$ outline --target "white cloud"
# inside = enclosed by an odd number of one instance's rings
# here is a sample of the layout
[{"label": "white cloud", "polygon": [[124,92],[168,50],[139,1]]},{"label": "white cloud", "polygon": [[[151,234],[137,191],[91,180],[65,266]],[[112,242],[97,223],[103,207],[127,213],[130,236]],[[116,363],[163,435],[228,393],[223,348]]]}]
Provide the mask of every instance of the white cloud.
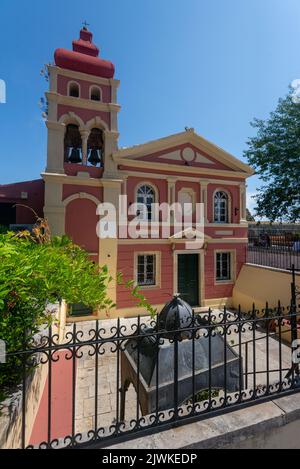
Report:
[{"label": "white cloud", "polygon": [[255,206],[256,206],[256,202],[254,198],[252,197],[256,195],[256,192],[249,192],[248,190],[247,195],[246,205],[250,212],[253,214]]},{"label": "white cloud", "polygon": [[291,86],[294,90],[292,94],[292,100],[294,103],[295,104],[300,104],[300,79],[295,79],[291,84]]}]

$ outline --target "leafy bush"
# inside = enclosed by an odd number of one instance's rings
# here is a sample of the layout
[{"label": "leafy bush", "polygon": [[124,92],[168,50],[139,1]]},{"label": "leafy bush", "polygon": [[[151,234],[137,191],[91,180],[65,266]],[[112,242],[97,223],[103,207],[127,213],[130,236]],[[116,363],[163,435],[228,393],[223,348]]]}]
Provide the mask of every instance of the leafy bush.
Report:
[{"label": "leafy bush", "polygon": [[[22,350],[38,331],[41,325],[49,325],[53,319],[46,307],[48,303],[55,303],[63,298],[69,303],[76,303],[81,302],[89,305],[96,309],[104,309],[108,310],[114,305],[107,295],[107,288],[110,278],[106,267],[101,268],[90,261],[86,252],[74,244],[66,237],[50,239],[46,224],[41,221],[32,234],[28,232],[0,234],[0,339],[5,340],[7,353]],[[5,394],[5,390],[16,384],[20,381],[22,370],[20,359],[10,356],[5,364],[0,365],[0,399]]]},{"label": "leafy bush", "polygon": [[[43,325],[50,325],[53,319],[47,308],[47,304],[57,302],[63,299],[68,303],[79,303],[87,305],[96,310],[104,310],[108,312],[114,305],[112,301],[107,295],[107,286],[112,279],[106,266],[101,267],[90,261],[87,253],[75,244],[66,236],[51,238],[48,223],[43,219],[38,219],[38,223],[33,229],[32,233],[25,231],[17,233],[8,232],[0,235],[0,339],[5,340],[7,353],[24,350]],[[7,359],[6,364],[0,364],[0,403],[11,388],[19,384],[22,378],[23,369],[22,356],[10,355]],[[124,285],[141,306],[152,316],[157,313],[148,303],[143,295],[139,293],[138,289],[131,280]],[[31,370],[34,364],[26,363],[26,371]],[[122,275],[118,275],[117,282],[122,283]]]}]

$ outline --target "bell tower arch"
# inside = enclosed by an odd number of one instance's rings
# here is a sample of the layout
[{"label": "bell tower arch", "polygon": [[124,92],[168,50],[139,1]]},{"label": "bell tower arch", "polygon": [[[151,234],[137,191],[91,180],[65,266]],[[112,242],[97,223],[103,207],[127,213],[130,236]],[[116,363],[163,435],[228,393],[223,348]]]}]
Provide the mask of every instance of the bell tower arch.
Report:
[{"label": "bell tower arch", "polygon": [[[54,55],[55,65],[48,66],[50,82],[50,89],[46,94],[48,105],[48,117],[46,123],[48,131],[48,148],[46,173],[66,174],[70,173],[71,165],[78,165],[78,167],[72,167],[72,175],[83,171],[89,173],[89,166],[101,168],[98,174],[100,178],[105,171],[108,175],[114,173],[113,161],[108,157],[118,148],[118,114],[120,107],[117,103],[117,90],[120,82],[114,79],[115,68],[112,63],[99,57],[99,49],[93,42],[93,35],[85,26],[80,31],[80,38],[72,42],[72,51],[60,48],[56,50]],[[96,175],[95,170],[91,174]],[[93,137],[89,136],[92,131]]]},{"label": "bell tower arch", "polygon": [[72,233],[68,233],[66,226],[76,226],[75,222],[66,224],[66,208],[63,202],[67,196],[78,193],[86,192],[96,196],[99,200],[103,200],[105,180],[118,179],[118,169],[112,158],[112,153],[118,149],[118,115],[120,108],[117,102],[117,90],[120,82],[114,78],[115,68],[112,62],[101,58],[99,48],[93,43],[93,35],[85,26],[80,30],[79,39],[73,41],[71,50],[57,48],[54,54],[54,64],[48,66],[49,82],[49,89],[46,95],[48,110],[46,123],[48,135],[47,156],[47,164],[43,176],[45,183],[45,201],[44,212],[49,221],[52,233],[59,235],[66,233],[72,237]]}]

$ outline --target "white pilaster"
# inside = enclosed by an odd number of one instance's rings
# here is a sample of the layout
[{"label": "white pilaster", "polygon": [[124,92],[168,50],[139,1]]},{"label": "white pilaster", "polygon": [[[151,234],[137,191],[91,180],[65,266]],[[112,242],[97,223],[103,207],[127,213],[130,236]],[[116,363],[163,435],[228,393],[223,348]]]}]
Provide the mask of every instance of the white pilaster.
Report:
[{"label": "white pilaster", "polygon": [[246,211],[246,185],[247,184],[243,183],[241,184],[240,185],[240,223],[245,223],[246,221],[247,216]]},{"label": "white pilaster", "polygon": [[206,225],[208,222],[208,215],[207,217],[208,209],[207,211],[208,205],[208,198],[207,193],[208,181],[202,180],[200,181],[201,199],[201,203],[205,204],[204,205],[204,220]]},{"label": "white pilaster", "polygon": [[62,183],[58,182],[51,182],[47,180],[45,182],[45,196],[44,215],[48,220],[52,236],[62,236],[65,232],[65,208],[62,204],[62,198],[63,188]]},{"label": "white pilaster", "polygon": [[88,130],[80,130],[80,132],[82,140],[82,164],[85,165],[87,164],[87,154],[88,150],[87,146],[88,142],[89,132]]},{"label": "white pilaster", "polygon": [[65,125],[57,122],[47,121],[46,123],[48,131],[47,161],[47,165],[46,172],[53,173],[64,173],[64,141]]},{"label": "white pilaster", "polygon": [[103,177],[109,179],[115,179],[119,177],[118,172],[118,164],[114,161],[112,156],[114,152],[118,149],[118,139],[119,135],[118,132],[105,131],[104,143],[104,172]]}]

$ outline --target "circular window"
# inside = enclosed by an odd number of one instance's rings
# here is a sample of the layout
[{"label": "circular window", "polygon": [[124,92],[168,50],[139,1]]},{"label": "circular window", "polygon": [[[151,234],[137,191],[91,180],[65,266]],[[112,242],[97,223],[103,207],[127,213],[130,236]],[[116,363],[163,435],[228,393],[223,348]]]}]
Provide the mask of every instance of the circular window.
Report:
[{"label": "circular window", "polygon": [[196,154],[195,156],[195,151],[191,148],[185,148],[182,152],[182,156],[183,160],[187,162],[191,162],[195,160]]}]

